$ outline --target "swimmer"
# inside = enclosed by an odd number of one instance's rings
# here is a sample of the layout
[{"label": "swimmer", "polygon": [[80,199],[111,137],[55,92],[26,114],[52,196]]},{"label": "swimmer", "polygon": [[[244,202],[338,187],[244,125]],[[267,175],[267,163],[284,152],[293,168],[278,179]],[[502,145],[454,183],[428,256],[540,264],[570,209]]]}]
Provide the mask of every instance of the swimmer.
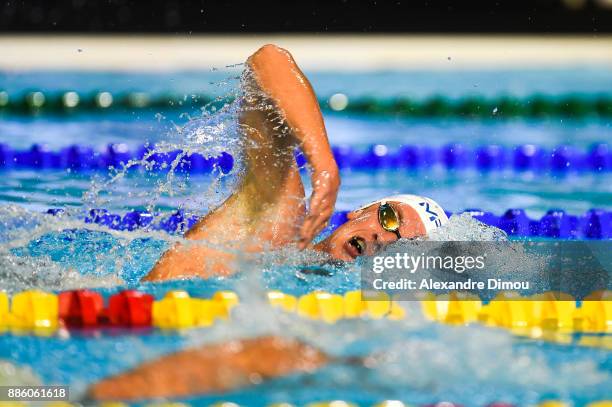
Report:
[{"label": "swimmer", "polygon": [[[386,245],[401,238],[412,238],[425,235],[448,220],[441,207],[431,199],[410,195],[397,195],[373,202],[349,213],[347,221],[325,240],[315,245],[310,243],[325,226],[333,212],[340,183],[339,171],[330,147],[322,115],[312,87],[288,51],[273,45],[265,45],[247,59],[244,85],[247,92],[239,122],[247,141],[244,153],[245,173],[235,192],[227,200],[196,223],[185,235],[186,242],[177,244],[166,252],[144,279],[150,281],[196,276],[205,278],[216,275],[228,275],[234,272],[232,264],[237,252],[255,253],[279,248],[289,244],[297,244],[300,249],[309,248],[328,253],[332,258],[344,261],[353,261],[358,256],[374,254]],[[312,192],[307,213],[305,205],[305,192],[294,156],[295,147],[300,147],[310,165]]]},{"label": "swimmer", "polygon": [[[185,350],[147,362],[129,371],[106,378],[89,387],[86,398],[92,401],[133,401],[160,398],[184,397],[193,395],[225,392],[260,383],[267,380],[292,374],[311,373],[333,361],[330,357],[316,348],[293,339],[271,336],[266,336],[250,339],[234,340],[218,344],[206,345],[198,348]],[[346,362],[363,364],[359,359],[345,359]]]}]

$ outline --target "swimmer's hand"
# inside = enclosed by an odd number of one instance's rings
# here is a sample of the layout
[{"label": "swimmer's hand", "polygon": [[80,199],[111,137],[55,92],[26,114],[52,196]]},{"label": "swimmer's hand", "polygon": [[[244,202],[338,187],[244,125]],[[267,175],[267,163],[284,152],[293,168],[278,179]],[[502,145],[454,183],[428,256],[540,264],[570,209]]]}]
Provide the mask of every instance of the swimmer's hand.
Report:
[{"label": "swimmer's hand", "polygon": [[299,245],[303,250],[312,240],[327,224],[333,212],[340,184],[340,179],[337,167],[334,160],[333,168],[325,169],[313,172],[311,180],[313,189],[306,217],[300,231],[300,238]]},{"label": "swimmer's hand", "polygon": [[274,45],[265,45],[249,58],[247,62],[255,75],[259,84],[274,101],[292,130],[292,134],[308,161],[312,170],[311,180],[312,188],[308,211],[299,232],[299,246],[304,249],[326,225],[333,212],[340,183],[339,171],[331,150],[323,120],[316,96],[308,80],[299,68],[289,52]]}]

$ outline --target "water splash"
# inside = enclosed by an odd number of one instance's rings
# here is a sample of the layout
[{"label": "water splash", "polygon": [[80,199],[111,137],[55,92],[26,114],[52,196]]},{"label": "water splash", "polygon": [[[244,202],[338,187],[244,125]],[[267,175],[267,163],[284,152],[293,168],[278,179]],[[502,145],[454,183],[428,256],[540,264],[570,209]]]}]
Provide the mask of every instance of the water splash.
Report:
[{"label": "water splash", "polygon": [[[103,207],[121,207],[127,210],[144,208],[154,214],[156,223],[171,209],[176,209],[178,199],[179,208],[186,208],[186,215],[199,214],[217,205],[228,196],[240,174],[240,164],[228,175],[216,166],[211,175],[191,175],[181,169],[190,156],[197,153],[205,157],[214,157],[225,151],[239,158],[242,140],[237,123],[241,104],[242,90],[237,88],[203,106],[199,116],[180,126],[175,125],[167,135],[166,141],[145,148],[139,159],[132,160],[118,168],[109,168],[108,175],[92,174],[90,188],[84,193],[81,207],[63,207],[64,213],[55,217],[9,205],[0,207],[0,280],[3,291],[12,291],[30,288],[61,289],[108,286],[137,283],[165,249],[175,243],[194,244],[183,239],[150,229],[143,229],[132,232],[111,231],[94,224],[85,223],[83,219],[91,209]],[[219,83],[219,87],[227,86],[231,81]]]},{"label": "water splash", "polygon": [[504,241],[508,240],[507,235],[505,232],[497,228],[489,226],[479,221],[466,213],[456,214],[451,216],[447,224],[443,227],[438,228],[429,233],[426,240],[431,241],[491,241]]},{"label": "water splash", "polygon": [[[236,290],[242,302],[230,321],[220,322],[209,328],[185,332],[139,336],[50,338],[0,336],[0,356],[12,362],[0,362],[0,383],[66,383],[81,391],[90,383],[164,354],[195,346],[232,339],[272,334],[297,337],[322,349],[334,357],[336,363],[313,377],[283,382],[282,392],[295,394],[306,391],[311,399],[332,388],[335,396],[344,389],[357,390],[373,395],[367,402],[393,397],[430,403],[444,397],[470,405],[484,404],[498,398],[528,405],[547,393],[575,399],[604,395],[611,382],[608,353],[588,349],[533,346],[521,343],[507,333],[480,327],[440,327],[423,319],[417,303],[404,303],[408,318],[402,321],[372,320],[346,320],[333,325],[308,320],[274,309],[267,304],[265,293],[271,288],[300,294],[317,288],[340,293],[358,288],[360,262],[340,266],[326,263],[328,259],[320,253],[298,251],[292,247],[251,256],[238,255],[239,274],[231,278],[142,284],[138,282],[168,245],[176,243],[202,244],[148,229],[131,232],[113,231],[81,220],[87,208],[123,205],[127,208],[143,207],[153,212],[163,212],[177,206],[172,203],[180,199],[180,206],[201,213],[221,202],[229,193],[242,172],[240,165],[230,175],[217,171],[210,177],[189,175],[181,172],[181,163],[195,152],[211,157],[228,150],[237,158],[244,147],[241,129],[236,120],[244,105],[240,103],[247,94],[249,104],[272,114],[271,105],[257,102],[257,96],[247,89],[238,90],[228,98],[215,100],[197,117],[171,131],[166,141],[103,178],[94,179],[81,208],[67,208],[66,215],[55,217],[13,206],[0,206],[0,288],[10,292],[31,288],[62,290],[71,288],[128,286],[145,289],[158,297],[169,289],[185,289],[194,294],[224,286]],[[447,225],[428,236],[433,241],[502,241],[507,238],[503,232],[486,226],[466,215],[452,217]],[[154,154],[169,155],[179,149],[184,152],[167,161],[162,171],[153,171]],[[261,388],[260,400],[278,401],[278,388],[271,386]],[[346,357],[365,357],[365,366],[345,365]],[[13,362],[29,366],[42,377],[38,380],[28,368],[18,368]],[[286,131],[277,114],[269,117],[278,122],[279,131]],[[327,273],[306,272],[314,265]],[[148,192],[134,195],[135,190]]]}]

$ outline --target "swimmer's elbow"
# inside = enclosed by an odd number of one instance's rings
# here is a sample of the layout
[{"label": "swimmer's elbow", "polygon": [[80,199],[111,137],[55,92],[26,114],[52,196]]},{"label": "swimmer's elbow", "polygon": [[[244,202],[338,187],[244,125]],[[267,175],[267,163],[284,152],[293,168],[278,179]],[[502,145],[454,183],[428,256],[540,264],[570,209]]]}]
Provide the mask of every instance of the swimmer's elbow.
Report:
[{"label": "swimmer's elbow", "polygon": [[272,60],[276,59],[280,57],[288,58],[292,59],[291,54],[286,50],[274,44],[266,44],[259,48],[249,59],[252,61],[258,61]]},{"label": "swimmer's elbow", "polygon": [[286,54],[290,53],[286,50],[274,44],[266,44],[259,48],[259,50],[255,54],[270,55]]}]

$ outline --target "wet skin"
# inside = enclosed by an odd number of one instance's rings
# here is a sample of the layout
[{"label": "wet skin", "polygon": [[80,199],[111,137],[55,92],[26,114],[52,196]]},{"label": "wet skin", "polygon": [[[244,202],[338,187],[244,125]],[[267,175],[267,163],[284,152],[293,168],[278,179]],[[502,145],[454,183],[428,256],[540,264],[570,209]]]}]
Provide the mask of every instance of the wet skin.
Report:
[{"label": "wet skin", "polygon": [[[247,85],[257,96],[244,102],[258,107],[262,101],[272,106],[272,110],[248,109],[240,116],[240,123],[248,142],[244,153],[245,173],[235,193],[216,209],[211,212],[186,233],[187,242],[175,245],[162,256],[145,280],[160,280],[190,276],[206,277],[233,273],[235,256],[231,251],[211,248],[216,245],[253,253],[293,244],[327,252],[335,259],[350,261],[361,255],[371,255],[384,246],[398,239],[397,234],[383,230],[378,220],[378,204],[351,212],[348,221],[325,240],[314,246],[309,244],[326,224],[333,211],[340,183],[339,172],[331,151],[318,103],[309,83],[287,51],[272,45],[266,45],[248,59],[247,64],[253,75]],[[131,370],[105,379],[91,386],[88,396],[95,400],[139,400],[160,397],[179,397],[197,394],[223,392],[290,374],[312,372],[330,362],[330,358],[319,350],[295,340],[276,337],[262,337],[248,340],[239,340],[182,351],[147,362]],[[409,205],[390,201],[401,221],[399,232],[402,239],[425,235],[425,228],[415,211]],[[304,152],[311,168],[312,195],[309,202],[309,212],[305,211],[305,193],[294,157],[294,150],[297,145]]]},{"label": "wet skin", "polygon": [[236,340],[185,350],[147,362],[129,371],[101,380],[90,387],[86,398],[97,401],[110,400],[132,401],[158,398],[181,397],[198,394],[227,392],[242,387],[259,383],[267,379],[293,374],[312,373],[329,362],[329,357],[315,348],[293,339],[269,336],[250,339]]},{"label": "wet skin", "polygon": [[[336,229],[333,234],[323,241],[317,244],[314,248],[327,252],[335,259],[346,261],[352,261],[357,257],[363,255],[373,255],[389,244],[398,240],[398,236],[394,233],[384,230],[378,220],[378,204],[348,213],[348,221]],[[390,201],[386,202],[394,208],[400,219],[399,233],[401,237],[409,239],[425,235],[425,226],[414,209],[407,204]]]},{"label": "wet skin", "polygon": [[[254,97],[245,98],[244,112],[239,117],[240,126],[247,141],[243,159],[245,171],[237,190],[219,207],[208,214],[185,234],[186,240],[203,241],[198,245],[178,244],[166,252],[144,280],[160,280],[190,276],[208,277],[214,275],[226,275],[234,272],[232,248],[237,252],[258,252],[277,248],[293,243],[304,249],[325,225],[333,211],[340,182],[338,168],[332,155],[318,102],[310,84],[288,52],[273,45],[265,45],[247,60],[248,78],[243,84]],[[304,189],[294,157],[294,149],[299,146],[312,169],[311,175],[312,193],[306,214]],[[210,248],[215,245],[224,247],[224,250]],[[268,110],[262,109],[261,105],[272,107]]]},{"label": "wet skin", "polygon": [[[340,184],[340,175],[330,147],[322,115],[313,89],[289,52],[274,45],[265,45],[247,59],[247,74],[243,84],[247,91],[239,121],[244,136],[247,141],[244,153],[245,172],[237,189],[225,202],[205,216],[185,234],[186,242],[177,244],[166,252],[144,279],[152,281],[194,276],[206,278],[215,275],[228,275],[235,271],[236,253],[253,253],[280,248],[288,244],[295,244],[301,249],[309,247],[329,253],[332,258],[349,261],[360,255],[371,255],[385,245],[397,239],[395,234],[385,231],[378,222],[376,205],[350,213],[348,221],[339,228],[326,240],[314,246],[309,243],[325,226],[333,211]],[[402,220],[400,231],[402,237],[409,238],[425,234],[424,226],[410,206],[396,202],[392,204]],[[308,161],[313,192],[306,213],[304,188],[294,156],[296,146],[301,149]]]}]

